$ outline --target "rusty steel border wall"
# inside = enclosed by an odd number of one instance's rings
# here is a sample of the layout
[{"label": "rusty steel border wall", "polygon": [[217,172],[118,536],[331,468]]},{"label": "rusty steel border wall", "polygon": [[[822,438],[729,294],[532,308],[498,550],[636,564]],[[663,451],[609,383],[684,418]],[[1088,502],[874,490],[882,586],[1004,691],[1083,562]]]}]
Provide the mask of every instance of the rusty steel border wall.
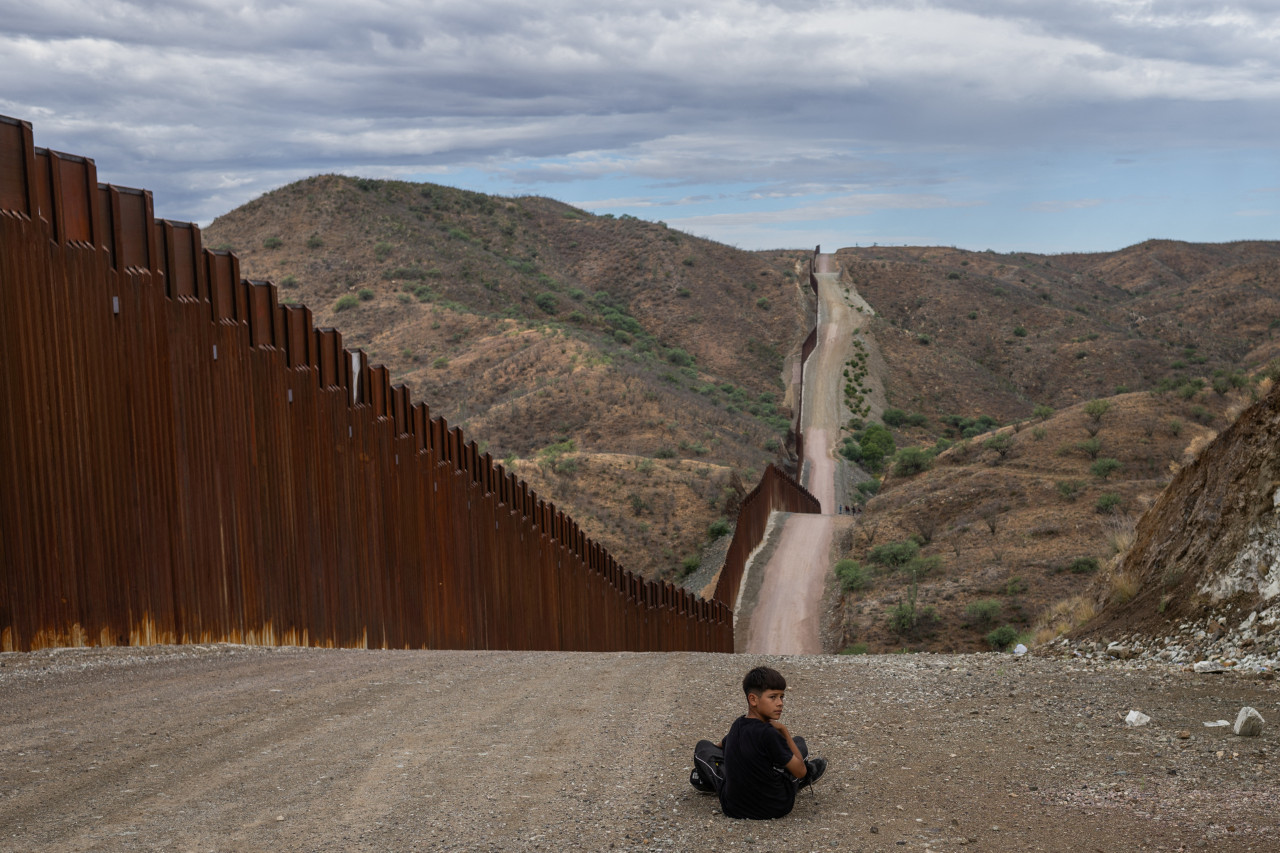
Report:
[{"label": "rusty steel border wall", "polygon": [[732,609],[736,607],[742,577],[748,558],[764,538],[770,514],[774,511],[808,513],[821,513],[818,499],[801,486],[793,478],[769,464],[759,484],[744,498],[738,517],[737,524],[715,590],[714,599],[724,603]]},{"label": "rusty steel border wall", "polygon": [[[280,305],[273,284],[241,279],[235,255],[204,249],[195,225],[154,219],[150,192],[98,184],[93,160],[34,147],[30,123],[0,116],[0,466],[0,650],[27,650],[48,646],[215,642],[352,647],[609,650],[733,650],[732,607],[627,572],[574,522],[418,402],[331,329],[315,329],[308,308]],[[768,471],[753,495],[782,489]]]}]

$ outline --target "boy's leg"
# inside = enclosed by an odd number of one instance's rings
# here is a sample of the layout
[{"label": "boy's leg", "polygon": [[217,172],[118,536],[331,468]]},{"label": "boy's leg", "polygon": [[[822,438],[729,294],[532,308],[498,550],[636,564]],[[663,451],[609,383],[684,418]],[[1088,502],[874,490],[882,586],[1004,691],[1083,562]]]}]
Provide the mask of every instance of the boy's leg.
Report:
[{"label": "boy's leg", "polygon": [[808,756],[807,744],[802,736],[796,736],[792,738],[800,752],[802,758],[807,758]]},{"label": "boy's leg", "polygon": [[722,748],[707,740],[701,740],[695,745],[694,760],[694,768],[690,776],[690,783],[698,790],[709,793],[718,793],[724,782],[722,766],[724,754]]}]

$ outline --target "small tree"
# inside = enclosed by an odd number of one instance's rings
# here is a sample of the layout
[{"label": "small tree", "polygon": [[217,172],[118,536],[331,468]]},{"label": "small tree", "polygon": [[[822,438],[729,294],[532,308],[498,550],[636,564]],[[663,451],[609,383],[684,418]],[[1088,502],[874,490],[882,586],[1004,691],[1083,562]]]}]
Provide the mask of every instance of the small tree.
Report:
[{"label": "small tree", "polygon": [[866,588],[869,584],[870,579],[866,570],[860,563],[851,559],[841,559],[836,562],[834,570],[844,592],[851,592]]},{"label": "small tree", "polygon": [[1007,433],[997,433],[986,440],[983,444],[985,448],[996,451],[1000,460],[1005,459],[1013,446],[1013,437]]},{"label": "small tree", "polygon": [[1017,640],[1018,632],[1011,625],[1004,625],[993,630],[986,635],[986,639],[994,651],[1004,651]]},{"label": "small tree", "polygon": [[1094,423],[1098,423],[1111,407],[1111,403],[1103,399],[1093,399],[1086,403],[1084,407],[1084,411]]},{"label": "small tree", "polygon": [[1054,414],[1054,409],[1048,405],[1038,404],[1033,409],[1033,416],[1043,421]]},{"label": "small tree", "polygon": [[1111,474],[1122,468],[1122,464],[1116,459],[1108,457],[1104,457],[1096,460],[1090,468],[1092,474],[1102,480],[1107,480]]},{"label": "small tree", "polygon": [[1082,451],[1091,459],[1097,459],[1101,449],[1101,441],[1095,437],[1092,437],[1076,444],[1076,448]]},{"label": "small tree", "polygon": [[900,450],[895,458],[893,471],[896,476],[907,477],[922,473],[932,467],[933,458],[925,449],[917,447],[908,447]]}]

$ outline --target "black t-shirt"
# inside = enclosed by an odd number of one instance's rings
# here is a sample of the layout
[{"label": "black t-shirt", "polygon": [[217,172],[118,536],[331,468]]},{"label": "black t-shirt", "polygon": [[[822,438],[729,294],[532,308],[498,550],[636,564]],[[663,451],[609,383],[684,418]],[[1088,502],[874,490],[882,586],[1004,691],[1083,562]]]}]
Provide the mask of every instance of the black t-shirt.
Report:
[{"label": "black t-shirt", "polygon": [[784,765],[794,757],[783,735],[763,720],[742,716],[734,722],[724,741],[724,783],[719,792],[722,809],[725,815],[736,818],[767,819],[785,816],[793,809],[796,792],[796,781]]}]

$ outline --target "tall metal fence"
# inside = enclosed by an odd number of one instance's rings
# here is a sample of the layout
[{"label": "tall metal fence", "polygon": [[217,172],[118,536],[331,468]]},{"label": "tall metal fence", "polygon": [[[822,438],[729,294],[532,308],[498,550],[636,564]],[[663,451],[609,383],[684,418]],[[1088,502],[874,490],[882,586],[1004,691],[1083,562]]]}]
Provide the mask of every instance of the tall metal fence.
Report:
[{"label": "tall metal fence", "polygon": [[735,532],[728,549],[715,590],[714,599],[725,604],[732,609],[736,607],[740,587],[747,560],[764,539],[770,514],[776,512],[821,513],[819,500],[786,474],[770,464],[758,485],[744,498],[738,517]]},{"label": "tall metal fence", "polygon": [[[191,224],[154,220],[149,192],[98,184],[93,160],[34,147],[30,124],[0,116],[0,466],[0,649],[21,650],[60,645],[227,641],[328,646],[612,650],[733,650],[731,599],[710,601],[628,572],[573,522],[419,403],[331,329],[315,329],[307,308],[279,305],[274,285],[241,279],[235,255],[202,249],[200,230]],[[774,472],[756,489],[761,506],[789,489]]]}]

